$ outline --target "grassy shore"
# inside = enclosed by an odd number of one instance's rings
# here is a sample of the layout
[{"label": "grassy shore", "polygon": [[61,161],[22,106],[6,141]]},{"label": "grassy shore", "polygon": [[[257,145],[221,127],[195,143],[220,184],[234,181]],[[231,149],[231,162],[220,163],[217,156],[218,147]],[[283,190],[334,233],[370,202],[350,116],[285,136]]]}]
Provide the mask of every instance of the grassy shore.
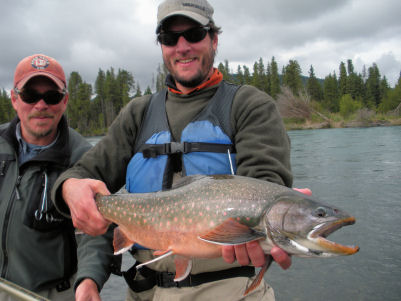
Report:
[{"label": "grassy shore", "polygon": [[319,116],[314,114],[310,119],[284,118],[284,122],[287,130],[299,130],[314,129],[337,128],[364,127],[385,126],[401,126],[401,117],[397,116],[393,116],[375,115],[367,117],[362,117],[358,115],[351,116],[347,118],[344,118],[338,114],[330,114],[330,116],[325,117]]}]

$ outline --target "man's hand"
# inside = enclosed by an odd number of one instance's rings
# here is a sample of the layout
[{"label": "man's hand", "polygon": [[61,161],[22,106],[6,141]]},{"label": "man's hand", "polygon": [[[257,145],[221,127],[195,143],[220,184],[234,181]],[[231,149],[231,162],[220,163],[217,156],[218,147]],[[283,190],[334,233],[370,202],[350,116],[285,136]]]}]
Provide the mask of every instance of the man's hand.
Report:
[{"label": "man's hand", "polygon": [[101,301],[101,300],[97,286],[95,282],[91,279],[87,278],[82,281],[78,286],[75,293],[75,300],[78,301]]},{"label": "man's hand", "polygon": [[110,194],[104,182],[91,179],[80,179],[70,178],[65,181],[62,186],[62,196],[70,210],[74,227],[90,235],[94,236],[103,234],[106,232],[110,222],[104,219],[98,210],[93,197],[98,193],[108,195]]},{"label": "man's hand", "polygon": [[[229,263],[233,263],[236,259],[240,265],[249,265],[250,261],[255,267],[260,267],[264,265],[266,261],[266,257],[263,250],[260,245],[258,241],[254,241],[245,244],[233,246],[222,246],[222,256],[225,261]],[[284,269],[288,269],[291,264],[291,257],[284,251],[278,247],[274,246],[271,251],[271,255],[276,262]]]}]

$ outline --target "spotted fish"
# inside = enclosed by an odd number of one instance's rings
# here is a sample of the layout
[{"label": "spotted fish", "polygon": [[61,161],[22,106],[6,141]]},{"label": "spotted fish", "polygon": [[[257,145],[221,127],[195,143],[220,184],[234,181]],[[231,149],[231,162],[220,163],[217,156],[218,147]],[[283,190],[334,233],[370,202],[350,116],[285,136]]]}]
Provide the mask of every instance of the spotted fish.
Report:
[{"label": "spotted fish", "polygon": [[[214,175],[210,176],[192,176],[183,178],[180,184],[170,190],[151,193],[100,195],[96,195],[96,203],[99,210],[106,219],[119,225],[114,232],[114,249],[117,254],[124,252],[136,243],[153,250],[156,257],[152,262],[175,254],[176,275],[174,281],[181,281],[187,277],[191,269],[191,258],[210,258],[221,257],[221,245],[236,245],[258,240],[267,255],[275,244],[290,254],[302,257],[325,257],[354,254],[360,249],[356,246],[347,246],[330,241],[325,237],[343,226],[353,224],[356,219],[341,210],[321,203],[305,195],[283,186],[254,178],[230,175]],[[245,294],[255,288],[261,281],[270,261],[269,259]]]}]

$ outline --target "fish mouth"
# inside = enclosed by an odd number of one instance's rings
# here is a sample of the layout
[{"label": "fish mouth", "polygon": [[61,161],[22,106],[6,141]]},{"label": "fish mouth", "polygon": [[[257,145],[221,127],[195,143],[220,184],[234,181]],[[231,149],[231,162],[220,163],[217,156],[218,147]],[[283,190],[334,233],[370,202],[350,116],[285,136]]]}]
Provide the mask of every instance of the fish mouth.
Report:
[{"label": "fish mouth", "polygon": [[355,217],[348,217],[346,218],[340,219],[333,222],[328,222],[320,224],[310,231],[308,235],[308,239],[312,241],[319,247],[320,251],[327,252],[332,254],[341,255],[350,255],[354,254],[359,251],[359,246],[350,246],[344,245],[328,240],[326,237],[335,231],[341,228],[341,227],[351,225],[355,223]]}]

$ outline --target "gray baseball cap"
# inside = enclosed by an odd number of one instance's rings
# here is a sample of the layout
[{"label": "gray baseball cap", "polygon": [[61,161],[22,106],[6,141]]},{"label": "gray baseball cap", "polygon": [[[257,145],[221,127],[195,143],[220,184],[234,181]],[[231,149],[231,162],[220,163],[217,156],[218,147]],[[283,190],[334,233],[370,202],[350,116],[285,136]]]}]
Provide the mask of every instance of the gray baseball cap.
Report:
[{"label": "gray baseball cap", "polygon": [[156,33],[159,33],[161,28],[162,23],[168,18],[174,16],[179,15],[187,17],[199,23],[204,26],[214,20],[212,18],[214,10],[212,6],[205,0],[166,0],[158,6],[157,20],[157,24]]}]

